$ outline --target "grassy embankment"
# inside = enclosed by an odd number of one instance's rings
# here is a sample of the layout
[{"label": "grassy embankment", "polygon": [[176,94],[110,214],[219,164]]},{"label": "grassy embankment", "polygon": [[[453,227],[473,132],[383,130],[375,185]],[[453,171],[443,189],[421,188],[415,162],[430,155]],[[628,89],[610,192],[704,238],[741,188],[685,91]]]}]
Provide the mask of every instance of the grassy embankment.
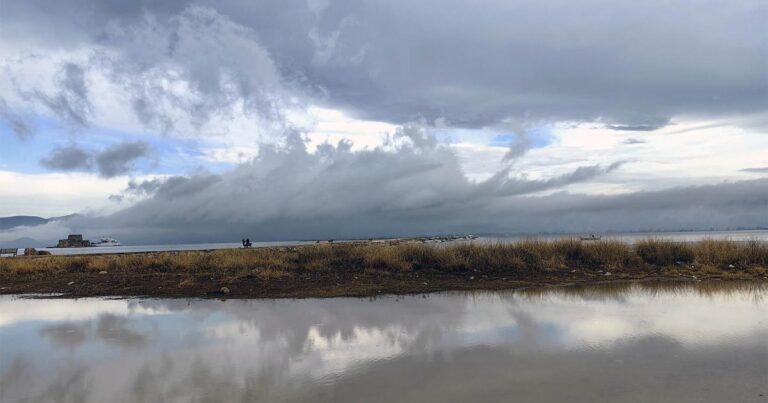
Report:
[{"label": "grassy embankment", "polygon": [[0,293],[63,293],[70,296],[123,295],[182,297],[187,296],[282,297],[368,296],[383,293],[413,293],[455,289],[498,289],[574,283],[579,284],[621,280],[664,279],[752,279],[765,280],[768,275],[768,245],[755,242],[742,243],[708,240],[690,244],[651,239],[632,245],[614,241],[583,242],[565,239],[556,241],[532,240],[506,244],[455,244],[438,246],[418,243],[384,244],[367,244],[363,243],[271,248],[238,249],[202,252],[174,252],[88,256],[43,256],[0,259]]}]

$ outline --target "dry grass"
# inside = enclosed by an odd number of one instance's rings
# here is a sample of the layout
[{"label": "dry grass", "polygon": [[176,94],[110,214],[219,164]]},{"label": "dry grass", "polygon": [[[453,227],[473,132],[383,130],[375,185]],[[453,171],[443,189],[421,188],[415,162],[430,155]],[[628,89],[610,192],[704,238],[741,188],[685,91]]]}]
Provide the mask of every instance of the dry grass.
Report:
[{"label": "dry grass", "polygon": [[23,275],[49,275],[63,272],[78,273],[97,272],[120,273],[187,273],[193,275],[215,273],[234,277],[251,276],[263,279],[278,279],[289,275],[319,272],[326,273],[374,271],[378,272],[407,273],[430,270],[456,274],[473,271],[492,273],[515,272],[535,273],[578,269],[598,269],[616,271],[655,267],[676,267],[690,265],[700,265],[710,269],[753,268],[764,271],[768,263],[768,245],[755,242],[742,243],[710,240],[689,244],[660,240],[644,240],[633,246],[616,241],[582,242],[578,240],[563,239],[554,241],[532,240],[500,244],[455,244],[443,246],[415,243],[384,245],[358,243],[277,248],[236,249],[207,252],[173,252],[94,256],[43,256],[0,259],[0,277]]}]

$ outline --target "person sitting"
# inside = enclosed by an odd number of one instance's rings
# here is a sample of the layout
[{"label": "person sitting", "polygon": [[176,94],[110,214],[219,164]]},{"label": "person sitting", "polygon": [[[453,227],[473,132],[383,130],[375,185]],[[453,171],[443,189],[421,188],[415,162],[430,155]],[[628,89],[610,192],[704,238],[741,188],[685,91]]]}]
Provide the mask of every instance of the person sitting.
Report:
[{"label": "person sitting", "polygon": [[252,244],[249,238],[246,238],[245,243],[245,247],[249,248],[253,245]]}]

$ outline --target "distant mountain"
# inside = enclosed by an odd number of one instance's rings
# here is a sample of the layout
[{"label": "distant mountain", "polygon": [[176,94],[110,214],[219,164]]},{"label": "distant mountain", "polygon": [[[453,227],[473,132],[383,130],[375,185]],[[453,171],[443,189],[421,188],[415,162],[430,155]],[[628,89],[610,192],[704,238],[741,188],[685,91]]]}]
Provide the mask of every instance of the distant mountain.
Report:
[{"label": "distant mountain", "polygon": [[22,226],[35,226],[44,224],[50,221],[45,218],[34,216],[12,216],[10,217],[0,217],[0,230],[7,230],[15,227]]},{"label": "distant mountain", "polygon": [[52,221],[66,221],[70,219],[80,217],[80,214],[71,214],[65,216],[46,218],[35,216],[20,216],[0,217],[0,231],[7,230],[21,226],[35,226],[45,224]]},{"label": "distant mountain", "polygon": [[0,240],[0,248],[19,248],[34,247],[36,248],[50,246],[43,242],[31,238],[25,237],[10,241],[2,242]]}]

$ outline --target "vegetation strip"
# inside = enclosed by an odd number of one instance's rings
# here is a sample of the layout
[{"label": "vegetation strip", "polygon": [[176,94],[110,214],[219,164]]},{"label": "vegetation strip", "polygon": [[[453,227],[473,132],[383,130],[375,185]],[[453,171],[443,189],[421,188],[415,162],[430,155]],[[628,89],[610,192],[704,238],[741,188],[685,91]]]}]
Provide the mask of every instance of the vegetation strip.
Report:
[{"label": "vegetation strip", "polygon": [[201,297],[253,298],[367,296],[389,293],[395,294],[478,289],[507,289],[545,285],[584,284],[612,281],[659,279],[683,279],[695,281],[709,279],[744,279],[765,281],[768,276],[768,245],[757,242],[738,242],[707,240],[695,243],[679,243],[662,240],[647,240],[631,245],[618,241],[582,241],[571,239],[553,241],[533,240],[499,244],[467,243],[435,245],[413,242],[324,244],[307,246],[86,256],[21,256],[0,259],[0,294],[53,293],[69,297],[100,296]]}]

